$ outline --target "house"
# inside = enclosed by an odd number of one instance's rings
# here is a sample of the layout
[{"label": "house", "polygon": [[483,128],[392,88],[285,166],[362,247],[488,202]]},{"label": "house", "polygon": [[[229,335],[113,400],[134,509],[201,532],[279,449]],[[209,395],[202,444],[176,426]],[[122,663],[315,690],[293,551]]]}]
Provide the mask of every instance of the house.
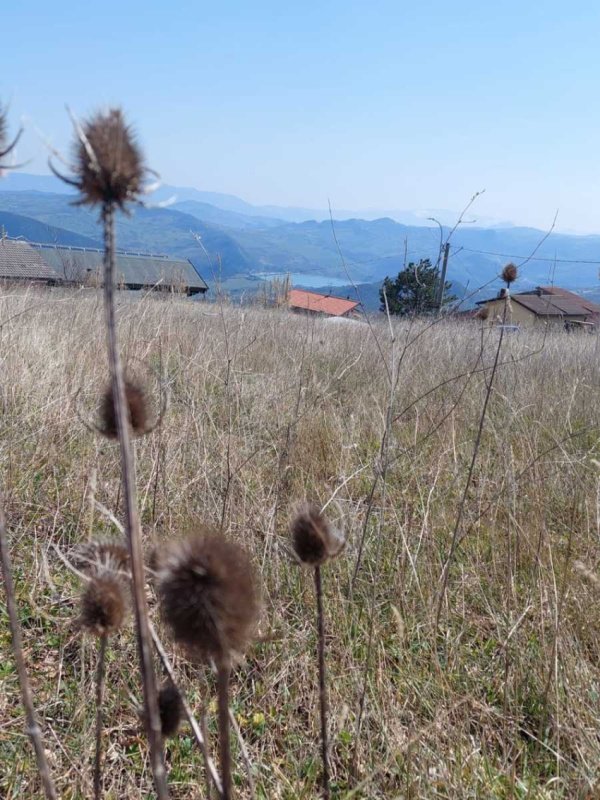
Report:
[{"label": "house", "polygon": [[295,312],[301,312],[336,317],[349,317],[356,316],[358,308],[360,304],[355,301],[330,295],[325,295],[310,291],[299,289],[292,289],[288,291],[287,300],[288,307]]},{"label": "house", "polygon": [[[531,291],[510,294],[511,303],[507,323],[528,327],[540,322],[560,325],[570,328],[592,328],[600,322],[600,306],[573,292],[557,287],[540,286]],[[479,308],[488,312],[487,318],[491,322],[500,322],[504,319],[505,299],[505,290],[501,290],[497,297],[477,302]]]},{"label": "house", "polygon": [[[0,241],[0,280],[44,283],[48,285],[77,285],[100,286],[102,282],[104,252],[99,249],[33,243],[2,237]],[[209,288],[190,260],[172,258],[168,256],[118,251],[116,255],[116,274],[119,287],[131,289],[164,289],[184,292],[189,295],[204,294]]]}]

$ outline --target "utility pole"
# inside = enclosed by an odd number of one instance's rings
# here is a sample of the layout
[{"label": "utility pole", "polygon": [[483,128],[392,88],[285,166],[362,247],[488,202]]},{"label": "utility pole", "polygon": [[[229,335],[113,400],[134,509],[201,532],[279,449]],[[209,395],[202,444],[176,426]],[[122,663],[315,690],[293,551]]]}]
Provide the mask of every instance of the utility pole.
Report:
[{"label": "utility pole", "polygon": [[445,285],[447,270],[447,264],[449,255],[450,243],[446,241],[444,248],[442,268],[437,296],[438,312],[441,312],[443,306]]}]

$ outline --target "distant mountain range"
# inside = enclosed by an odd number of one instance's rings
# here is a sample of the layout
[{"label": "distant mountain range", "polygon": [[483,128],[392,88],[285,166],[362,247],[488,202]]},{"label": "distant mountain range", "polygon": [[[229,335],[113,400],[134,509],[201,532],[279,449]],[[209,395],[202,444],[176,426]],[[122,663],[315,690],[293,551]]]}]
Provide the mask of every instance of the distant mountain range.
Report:
[{"label": "distant mountain range", "polygon": [[[117,235],[120,248],[148,252],[160,252],[190,259],[209,282],[235,275],[288,272],[322,277],[324,286],[329,278],[375,284],[388,275],[395,275],[405,263],[427,257],[436,262],[440,251],[440,232],[437,226],[407,225],[390,218],[368,219],[337,219],[333,225],[327,218],[290,222],[280,207],[255,207],[234,196],[163,186],[154,200],[177,196],[176,202],[167,207],[135,208],[131,216],[119,216]],[[488,295],[499,287],[496,277],[503,264],[510,259],[524,262],[519,283],[522,288],[551,282],[577,291],[597,286],[600,257],[600,236],[581,236],[552,233],[547,239],[540,230],[512,226],[488,228],[465,224],[452,235],[447,279],[466,288],[467,294],[488,283],[483,292]],[[97,212],[72,205],[72,192],[54,177],[12,173],[0,185],[0,224],[10,236],[73,246],[100,246],[101,238]],[[302,209],[286,210],[297,215]]]}]

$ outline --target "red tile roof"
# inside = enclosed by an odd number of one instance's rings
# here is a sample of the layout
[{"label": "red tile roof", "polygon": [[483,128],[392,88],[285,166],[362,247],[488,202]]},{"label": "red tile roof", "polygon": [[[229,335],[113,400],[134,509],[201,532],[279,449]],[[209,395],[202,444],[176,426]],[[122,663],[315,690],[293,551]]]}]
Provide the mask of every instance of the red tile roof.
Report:
[{"label": "red tile roof", "polygon": [[301,309],[317,313],[321,313],[332,316],[343,316],[356,308],[360,303],[351,300],[299,289],[291,289],[288,294],[288,305],[292,308]]}]

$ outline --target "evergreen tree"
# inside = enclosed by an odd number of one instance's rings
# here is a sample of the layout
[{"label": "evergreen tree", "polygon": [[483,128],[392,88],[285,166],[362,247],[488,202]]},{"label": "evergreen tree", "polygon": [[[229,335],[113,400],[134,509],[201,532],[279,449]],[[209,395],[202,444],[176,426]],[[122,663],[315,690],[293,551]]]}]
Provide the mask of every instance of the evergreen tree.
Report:
[{"label": "evergreen tree", "polygon": [[[395,279],[386,277],[380,290],[381,311],[385,311],[384,291],[387,298],[387,302],[390,313],[399,315],[432,313],[438,309],[438,297],[440,278],[440,273],[438,267],[432,265],[430,259],[421,259],[418,263],[410,262],[406,268],[399,272]],[[457,299],[450,294],[451,284],[445,281],[442,306]]]}]

